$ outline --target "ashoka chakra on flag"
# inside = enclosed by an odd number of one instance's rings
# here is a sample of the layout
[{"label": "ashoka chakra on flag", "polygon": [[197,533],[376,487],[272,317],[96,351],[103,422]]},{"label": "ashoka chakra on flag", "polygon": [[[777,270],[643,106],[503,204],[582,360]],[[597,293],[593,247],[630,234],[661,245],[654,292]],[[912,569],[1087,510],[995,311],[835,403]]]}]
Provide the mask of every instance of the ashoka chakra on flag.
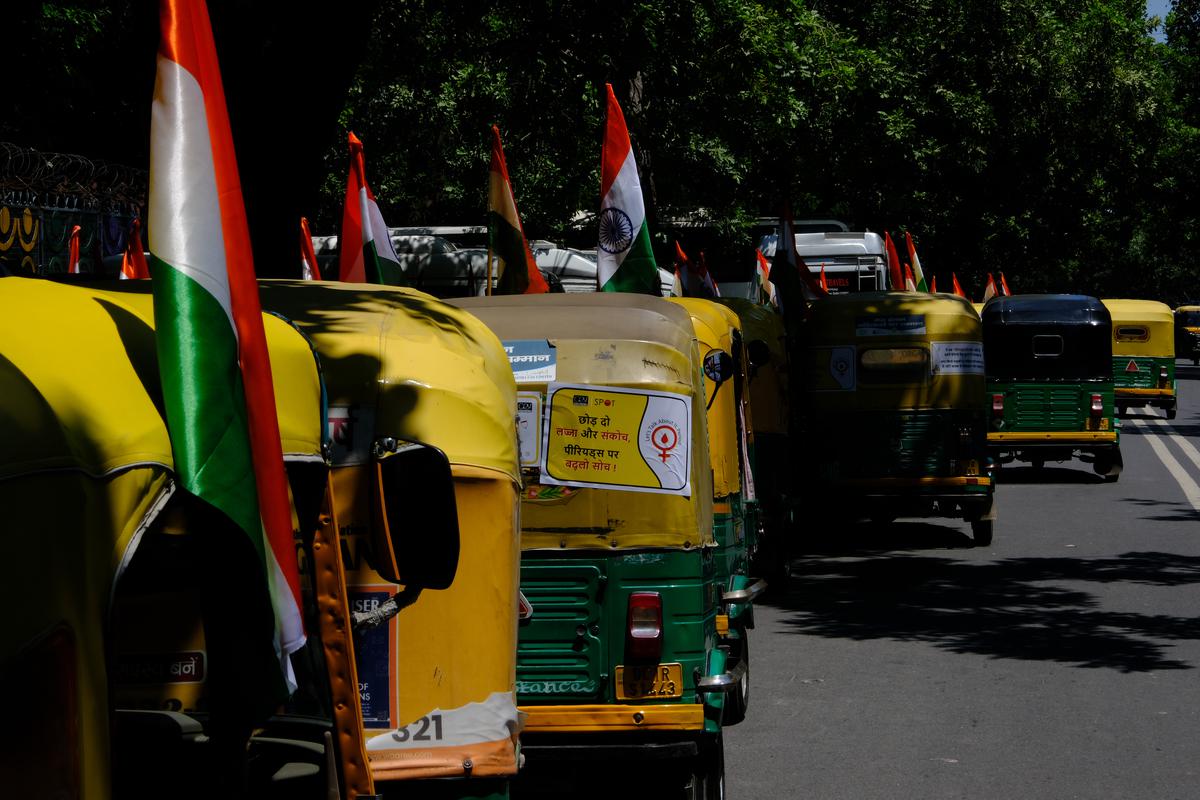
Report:
[{"label": "ashoka chakra on flag", "polygon": [[602,211],[600,219],[599,244],[607,253],[617,254],[629,249],[633,242],[634,231],[631,219],[623,210],[613,207],[608,207]]}]

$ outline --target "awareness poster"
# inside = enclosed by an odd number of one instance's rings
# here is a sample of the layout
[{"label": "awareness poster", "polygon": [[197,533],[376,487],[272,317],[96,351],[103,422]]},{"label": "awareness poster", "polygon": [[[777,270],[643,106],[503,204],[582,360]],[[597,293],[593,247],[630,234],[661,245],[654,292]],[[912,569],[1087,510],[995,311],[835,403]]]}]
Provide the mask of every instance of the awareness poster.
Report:
[{"label": "awareness poster", "polygon": [[547,409],[543,437],[541,483],[548,484],[690,495],[691,404],[688,396],[674,393],[552,383],[547,388]]}]

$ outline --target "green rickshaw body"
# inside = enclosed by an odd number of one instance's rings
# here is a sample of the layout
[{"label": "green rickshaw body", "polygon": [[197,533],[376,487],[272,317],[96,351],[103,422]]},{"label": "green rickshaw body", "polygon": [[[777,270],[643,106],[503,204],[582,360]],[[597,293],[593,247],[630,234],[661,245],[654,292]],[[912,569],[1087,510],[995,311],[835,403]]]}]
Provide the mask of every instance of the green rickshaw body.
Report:
[{"label": "green rickshaw body", "polygon": [[747,352],[747,378],[749,405],[753,411],[747,421],[752,433],[749,439],[750,461],[762,530],[754,572],[779,579],[784,576],[790,548],[787,535],[791,514],[793,461],[802,454],[793,451],[789,441],[790,409],[788,394],[788,363],[786,334],[781,316],[771,307],[739,298],[722,298],[717,301],[734,311],[738,316]]},{"label": "green rickshaw body", "polygon": [[952,295],[893,292],[836,296],[815,301],[801,332],[803,441],[809,454],[805,480],[811,506],[836,516],[938,516],[970,520],[978,542],[989,542],[994,513],[994,487],[987,458],[983,350],[979,317],[967,300]]},{"label": "green rickshaw body", "polygon": [[983,314],[984,341],[990,409],[988,448],[997,462],[1026,461],[1038,466],[1047,461],[1062,461],[1077,456],[1092,463],[1095,471],[1110,482],[1119,476],[1122,464],[1119,446],[1119,427],[1115,414],[1111,315],[1097,298],[1080,295],[1014,295],[989,302]]},{"label": "green rickshaw body", "polygon": [[1174,314],[1169,306],[1158,301],[1119,299],[1103,299],[1103,303],[1110,313],[1112,324],[1113,372],[1115,400],[1118,414],[1122,414],[1131,406],[1151,406],[1163,409],[1169,419],[1176,418],[1177,386],[1175,374],[1175,333]]},{"label": "green rickshaw body", "polygon": [[474,298],[450,301],[481,319],[505,344],[518,386],[518,426],[524,483],[521,510],[521,590],[526,602],[518,633],[517,694],[526,719],[521,743],[530,765],[610,757],[669,756],[663,763],[696,770],[719,761],[724,693],[737,688],[739,675],[727,667],[716,628],[722,593],[713,528],[713,495],[701,355],[687,311],[665,300],[635,295],[598,293]]}]

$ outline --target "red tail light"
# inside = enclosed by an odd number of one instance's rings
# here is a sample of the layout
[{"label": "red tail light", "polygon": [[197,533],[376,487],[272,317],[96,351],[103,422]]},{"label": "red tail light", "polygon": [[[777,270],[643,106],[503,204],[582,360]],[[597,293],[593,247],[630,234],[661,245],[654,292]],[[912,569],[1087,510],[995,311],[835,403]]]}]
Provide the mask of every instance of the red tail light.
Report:
[{"label": "red tail light", "polygon": [[660,594],[656,592],[634,592],[629,595],[627,624],[626,657],[629,662],[658,663],[661,655],[663,642],[662,603]]},{"label": "red tail light", "polygon": [[1159,382],[1160,386],[1165,386],[1168,382],[1168,368],[1164,366],[1160,367],[1159,374]]},{"label": "red tail light", "polygon": [[992,410],[994,415],[1002,415],[1004,410],[1004,394],[992,394]]},{"label": "red tail light", "polygon": [[1103,410],[1103,402],[1102,395],[1098,394],[1093,394],[1091,397],[1091,414],[1094,416],[1099,416]]}]

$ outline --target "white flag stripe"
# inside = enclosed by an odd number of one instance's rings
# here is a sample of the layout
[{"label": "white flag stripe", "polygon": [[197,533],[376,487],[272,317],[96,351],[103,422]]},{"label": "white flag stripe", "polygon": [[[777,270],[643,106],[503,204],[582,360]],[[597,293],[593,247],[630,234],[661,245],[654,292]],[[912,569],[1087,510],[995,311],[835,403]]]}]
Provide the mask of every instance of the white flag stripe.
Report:
[{"label": "white flag stripe", "polygon": [[[632,239],[636,240],[645,222],[644,202],[634,155],[631,147],[609,190],[601,202],[601,211],[614,206],[630,217]],[[599,285],[603,286],[616,272],[632,248],[632,246],[619,253],[610,253],[601,248],[597,251],[598,274]]]},{"label": "white flag stripe", "polygon": [[153,254],[197,283],[217,300],[226,313],[235,336],[236,328],[233,323],[222,227],[211,144],[202,89],[195,78],[177,63],[160,55],[152,114],[150,169],[158,178],[149,184],[149,220],[161,220],[165,223],[148,228],[148,241]]}]

